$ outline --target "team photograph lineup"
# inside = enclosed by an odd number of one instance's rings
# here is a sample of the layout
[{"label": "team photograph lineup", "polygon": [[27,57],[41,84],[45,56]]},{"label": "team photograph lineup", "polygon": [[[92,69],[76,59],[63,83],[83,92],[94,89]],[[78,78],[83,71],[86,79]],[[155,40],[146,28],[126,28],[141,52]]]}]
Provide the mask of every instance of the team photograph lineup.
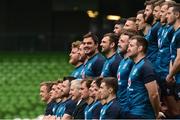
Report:
[{"label": "team photograph lineup", "polygon": [[143,10],[138,10],[136,16],[127,18],[122,18],[115,22],[113,31],[111,32],[103,34],[102,38],[98,37],[94,32],[90,31],[82,35],[82,39],[71,43],[71,50],[69,54],[69,64],[73,65],[74,69],[70,74],[65,76],[61,79],[50,81],[44,81],[40,83],[40,95],[41,99],[45,104],[43,120],[49,120],[90,119],[98,119],[102,120],[109,119],[180,119],[180,3],[170,0],[147,0],[144,4],[145,6]]}]

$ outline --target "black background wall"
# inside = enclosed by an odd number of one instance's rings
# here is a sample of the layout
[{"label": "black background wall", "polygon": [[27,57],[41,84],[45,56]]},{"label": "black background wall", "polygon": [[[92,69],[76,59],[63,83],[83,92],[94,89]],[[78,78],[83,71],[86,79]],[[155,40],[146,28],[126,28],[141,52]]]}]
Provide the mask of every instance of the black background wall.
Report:
[{"label": "black background wall", "polygon": [[[110,14],[114,14],[119,15],[122,17],[130,17],[135,16],[137,11],[143,9],[145,0],[0,0],[0,51],[28,51],[32,52],[37,51],[65,51],[69,50],[70,42],[77,40],[81,40],[83,35],[84,34],[91,30],[97,33],[100,38],[102,34],[107,32],[111,32],[113,28],[114,22],[106,20],[106,15]],[[99,13],[98,17],[94,19],[88,17],[86,10],[98,11]]]}]

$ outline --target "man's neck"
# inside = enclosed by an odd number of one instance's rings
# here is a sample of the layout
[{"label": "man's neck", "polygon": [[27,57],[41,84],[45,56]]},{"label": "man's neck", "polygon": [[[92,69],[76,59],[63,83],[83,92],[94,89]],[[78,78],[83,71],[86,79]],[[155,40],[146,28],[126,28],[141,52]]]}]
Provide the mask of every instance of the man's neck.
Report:
[{"label": "man's neck", "polygon": [[114,94],[110,94],[108,98],[106,99],[106,103],[108,103],[112,100],[116,98],[116,95]]},{"label": "man's neck", "polygon": [[89,106],[93,101],[94,101],[92,97],[89,97],[86,101]]},{"label": "man's neck", "polygon": [[86,57],[89,59],[95,55],[100,51],[96,50],[92,55]]},{"label": "man's neck", "polygon": [[146,24],[146,26],[144,30],[143,29],[143,34],[146,35],[147,35],[149,30],[150,30],[151,26],[148,24]]},{"label": "man's neck", "polygon": [[54,101],[56,101],[56,103],[58,103],[63,99],[60,98],[58,98]]},{"label": "man's neck", "polygon": [[76,68],[80,66],[80,65],[84,63],[81,62],[78,62],[75,66]]},{"label": "man's neck", "polygon": [[179,27],[180,29],[180,20],[176,20],[175,24],[173,25],[175,30],[176,31]]},{"label": "man's neck", "polygon": [[133,61],[136,63],[138,63],[141,59],[145,57],[144,53],[139,53],[134,59],[133,57]]},{"label": "man's neck", "polygon": [[113,56],[116,52],[117,51],[111,50],[107,53],[106,54],[106,58],[109,58]]}]

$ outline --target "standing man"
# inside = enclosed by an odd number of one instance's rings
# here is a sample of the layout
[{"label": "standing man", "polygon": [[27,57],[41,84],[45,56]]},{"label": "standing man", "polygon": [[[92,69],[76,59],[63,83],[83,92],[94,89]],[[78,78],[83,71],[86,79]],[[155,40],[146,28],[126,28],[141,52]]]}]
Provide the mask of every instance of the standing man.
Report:
[{"label": "standing man", "polygon": [[[118,66],[117,76],[118,82],[118,86],[117,97],[120,104],[122,108],[123,112],[125,112],[127,107],[126,105],[127,101],[127,92],[128,78],[131,70],[134,63],[128,56],[127,51],[129,43],[130,38],[135,35],[136,35],[134,31],[130,30],[123,30],[121,33],[118,44],[119,48],[121,51],[123,55],[123,58]],[[123,115],[122,117],[124,117]]]},{"label": "standing man", "polygon": [[83,78],[88,77],[96,77],[100,76],[104,63],[105,59],[99,52],[98,49],[98,39],[96,35],[90,32],[82,37],[85,39],[83,39],[84,49],[85,53],[87,57],[87,60],[85,64],[84,65],[82,76]]},{"label": "standing man", "polygon": [[157,81],[159,85],[161,94],[162,102],[164,102],[168,109],[169,114],[166,114],[166,116],[171,116],[172,112],[170,111],[174,111],[174,107],[172,107],[176,104],[172,104],[175,102],[174,95],[173,90],[174,92],[174,86],[171,85],[171,86],[167,84],[166,79],[167,76],[169,72],[169,66],[171,58],[170,50],[170,46],[172,38],[174,33],[174,29],[172,25],[168,24],[167,23],[167,19],[166,17],[168,9],[170,5],[174,4],[174,1],[167,1],[169,2],[164,2],[161,4],[160,19],[161,25],[162,25],[158,32],[158,49],[159,47],[157,54],[155,64],[155,70],[157,74]]},{"label": "standing man", "polygon": [[168,24],[172,24],[175,31],[172,39],[171,42],[170,48],[171,58],[170,64],[169,73],[166,78],[166,80],[168,84],[173,82],[175,79],[175,94],[176,102],[171,104],[174,104],[174,107],[172,111],[171,110],[173,118],[180,118],[180,4],[175,4],[171,6],[170,6],[168,10],[167,15],[166,14]]},{"label": "standing man", "polygon": [[152,67],[150,63],[150,62],[145,59],[145,55],[147,48],[148,43],[147,42],[143,37],[139,36],[133,36],[130,41],[127,52],[128,52],[129,57],[134,61],[134,64],[130,73],[128,81],[128,89],[127,93],[128,99],[128,105],[127,105],[129,110],[127,114],[127,117],[130,118],[142,119],[142,118],[146,119],[148,118],[149,119],[158,118],[159,111],[160,107],[160,103],[157,86],[155,75]]},{"label": "standing man", "polygon": [[106,58],[106,60],[102,70],[101,75],[103,77],[116,77],[118,67],[119,63],[122,59],[122,57],[116,52],[117,48],[118,40],[118,36],[113,33],[109,33],[105,34],[101,42],[100,46],[102,47],[101,51],[105,54]]},{"label": "standing man", "polygon": [[162,2],[162,0],[159,1],[155,3],[153,2],[147,2],[145,12],[144,11],[146,23],[151,26],[151,28],[145,36],[145,37],[148,42],[148,48],[147,52],[146,57],[153,65],[153,67],[155,67],[156,55],[157,57],[158,49],[158,30],[159,30],[161,26],[160,19],[160,5]]}]

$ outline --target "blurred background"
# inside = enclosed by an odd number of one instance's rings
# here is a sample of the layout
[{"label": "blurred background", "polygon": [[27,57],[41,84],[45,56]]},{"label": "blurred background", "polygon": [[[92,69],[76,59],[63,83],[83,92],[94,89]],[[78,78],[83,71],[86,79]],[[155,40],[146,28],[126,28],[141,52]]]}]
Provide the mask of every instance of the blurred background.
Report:
[{"label": "blurred background", "polygon": [[[98,35],[100,39],[103,34],[108,32],[112,32],[114,25],[114,21],[123,18],[135,16],[137,11],[143,9],[145,0],[0,0],[0,97],[0,118],[4,119],[25,118],[35,118],[44,113],[45,105],[40,99],[39,94],[39,85],[41,81],[56,80],[69,74],[73,70],[73,66],[68,64],[68,54],[70,50],[70,45],[73,41],[82,40],[82,36],[89,31],[93,31]],[[114,17],[108,18],[109,15],[117,15]]]}]

